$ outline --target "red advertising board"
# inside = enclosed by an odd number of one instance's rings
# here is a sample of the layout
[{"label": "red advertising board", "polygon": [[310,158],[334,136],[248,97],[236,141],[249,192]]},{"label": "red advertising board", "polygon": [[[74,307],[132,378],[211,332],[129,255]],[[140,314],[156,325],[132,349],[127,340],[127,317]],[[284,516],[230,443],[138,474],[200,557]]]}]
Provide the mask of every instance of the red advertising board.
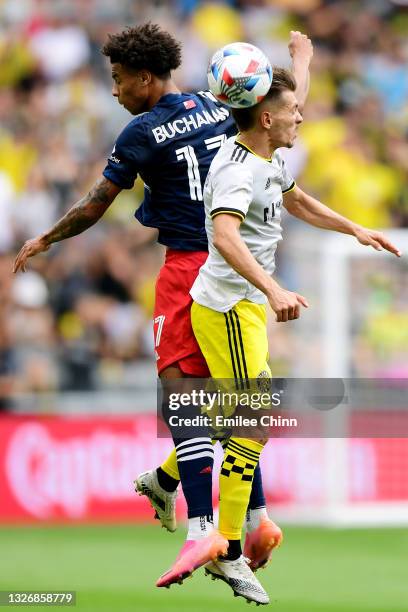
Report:
[{"label": "red advertising board", "polygon": [[0,520],[121,520],[144,519],[152,516],[152,511],[143,499],[134,493],[133,481],[137,474],[159,464],[161,460],[172,447],[171,440],[157,440],[155,418],[150,414],[134,417],[86,417],[82,418],[34,417],[0,418]]},{"label": "red advertising board", "polygon": [[[7,522],[29,521],[122,521],[151,519],[153,513],[145,499],[134,494],[133,480],[138,473],[160,464],[172,447],[171,440],[156,438],[156,418],[152,413],[138,416],[94,417],[27,417],[5,416],[0,418],[0,521]],[[324,439],[277,439],[269,442],[262,454],[263,483],[268,500],[275,504],[322,503],[325,493]],[[349,439],[348,443],[349,479],[349,501],[367,501],[408,500],[408,439]],[[184,514],[185,507],[183,497],[179,495],[179,514]],[[216,474],[221,458],[221,449],[216,452]],[[217,485],[214,477],[214,502],[217,498]]]}]

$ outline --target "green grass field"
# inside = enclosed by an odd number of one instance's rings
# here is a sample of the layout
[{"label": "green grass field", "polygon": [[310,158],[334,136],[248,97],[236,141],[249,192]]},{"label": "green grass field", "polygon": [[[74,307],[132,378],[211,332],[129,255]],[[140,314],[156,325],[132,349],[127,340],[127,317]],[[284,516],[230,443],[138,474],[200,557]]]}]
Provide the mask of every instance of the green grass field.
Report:
[{"label": "green grass field", "polygon": [[[243,599],[233,597],[229,587],[220,581],[213,582],[200,570],[181,586],[175,585],[169,590],[155,588],[155,580],[170,565],[182,541],[184,529],[172,535],[154,526],[109,526],[26,527],[0,528],[0,590],[77,590],[77,611],[177,612],[183,608],[195,612],[223,611],[229,612],[249,609]],[[376,611],[387,612],[408,610],[408,530],[397,529],[381,530],[337,530],[287,527],[285,531],[285,540],[281,549],[277,551],[270,566],[259,573],[259,578],[270,595],[273,608],[278,612],[337,612]],[[36,610],[51,608],[38,606]]]}]

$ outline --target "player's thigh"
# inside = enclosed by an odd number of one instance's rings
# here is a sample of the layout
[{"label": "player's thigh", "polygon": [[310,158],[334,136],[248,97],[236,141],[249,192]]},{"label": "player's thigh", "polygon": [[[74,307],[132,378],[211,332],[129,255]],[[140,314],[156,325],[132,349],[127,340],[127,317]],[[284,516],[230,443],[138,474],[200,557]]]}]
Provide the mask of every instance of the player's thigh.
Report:
[{"label": "player's thigh", "polygon": [[243,300],[226,313],[221,313],[194,303],[191,310],[191,319],[194,332],[213,378],[233,378],[242,380],[261,377],[270,377],[270,370],[267,362],[268,358],[268,346],[266,326],[266,306]]},{"label": "player's thigh", "polygon": [[200,267],[205,260],[206,253],[198,252],[187,253],[171,252],[166,256],[166,261],[160,272],[156,283],[154,317],[154,334],[155,352],[158,372],[161,377],[164,372],[166,378],[173,374],[174,369],[180,370],[183,376],[192,376],[203,377],[208,376],[208,369],[193,333],[190,318],[191,298],[189,292]]}]

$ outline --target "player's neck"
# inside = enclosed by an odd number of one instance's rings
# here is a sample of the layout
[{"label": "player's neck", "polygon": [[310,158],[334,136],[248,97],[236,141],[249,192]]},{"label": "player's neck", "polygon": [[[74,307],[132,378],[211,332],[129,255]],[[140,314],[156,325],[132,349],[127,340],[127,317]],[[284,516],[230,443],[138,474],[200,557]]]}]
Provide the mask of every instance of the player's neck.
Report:
[{"label": "player's neck", "polygon": [[149,97],[149,110],[164,96],[168,94],[177,94],[181,93],[180,91],[172,79],[165,80],[157,79],[154,83],[152,87],[151,94]]},{"label": "player's neck", "polygon": [[269,160],[272,156],[275,150],[271,145],[267,137],[262,133],[251,131],[245,132],[240,132],[237,139],[240,142],[257,155],[266,159]]}]

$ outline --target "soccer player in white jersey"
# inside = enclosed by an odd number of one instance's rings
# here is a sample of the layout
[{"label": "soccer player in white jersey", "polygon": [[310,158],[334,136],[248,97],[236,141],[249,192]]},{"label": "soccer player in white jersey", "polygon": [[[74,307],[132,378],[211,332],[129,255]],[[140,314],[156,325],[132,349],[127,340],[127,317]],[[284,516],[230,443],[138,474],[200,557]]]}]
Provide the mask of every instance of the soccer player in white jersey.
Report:
[{"label": "soccer player in white jersey", "polygon": [[[212,161],[205,186],[204,195],[209,254],[190,292],[194,301],[191,312],[193,329],[212,376],[217,379],[235,378],[237,383],[243,379],[256,379],[270,376],[266,327],[266,302],[270,304],[279,322],[297,319],[303,307],[309,307],[303,295],[283,289],[274,279],[276,246],[283,237],[280,222],[282,204],[293,215],[314,226],[351,235],[363,245],[369,245],[378,250],[385,249],[400,257],[400,252],[382,233],[364,228],[336,213],[297,187],[277,149],[293,146],[302,119],[295,94],[296,84],[291,72],[275,67],[272,86],[264,101],[251,108],[232,111],[240,133],[226,141]],[[240,585],[239,594],[252,593],[251,598],[260,603],[268,603],[269,598],[246,563],[240,551],[243,499],[249,498],[252,473],[266,440],[232,438],[225,449],[220,478],[220,502],[219,531],[230,541],[228,558],[220,558],[206,566],[207,571],[228,583],[237,592],[236,585]],[[235,522],[231,530],[231,516]]]}]

